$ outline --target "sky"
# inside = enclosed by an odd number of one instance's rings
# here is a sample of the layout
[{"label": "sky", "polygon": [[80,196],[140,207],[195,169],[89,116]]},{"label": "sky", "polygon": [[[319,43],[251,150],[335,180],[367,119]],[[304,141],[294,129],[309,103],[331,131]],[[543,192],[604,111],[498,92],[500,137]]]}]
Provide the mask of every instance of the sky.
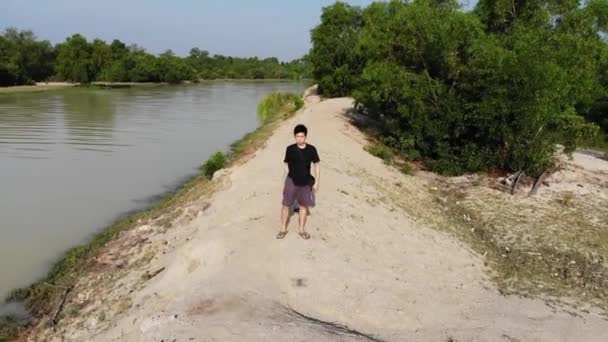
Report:
[{"label": "sky", "polygon": [[[39,39],[45,39],[54,44],[64,41],[66,37],[78,32],[89,39],[99,38],[108,41],[119,39],[128,45],[137,44],[152,53],[160,53],[168,49],[182,56],[186,56],[192,47],[198,47],[211,53],[244,57],[257,56],[261,58],[274,57],[287,61],[303,56],[310,49],[310,30],[318,24],[322,7],[332,4],[334,0],[176,0],[113,0],[95,1],[73,0],[0,0],[0,30],[10,27],[32,30]],[[348,0],[350,4],[364,7],[373,0]],[[477,0],[462,0],[466,8],[472,7]]]}]

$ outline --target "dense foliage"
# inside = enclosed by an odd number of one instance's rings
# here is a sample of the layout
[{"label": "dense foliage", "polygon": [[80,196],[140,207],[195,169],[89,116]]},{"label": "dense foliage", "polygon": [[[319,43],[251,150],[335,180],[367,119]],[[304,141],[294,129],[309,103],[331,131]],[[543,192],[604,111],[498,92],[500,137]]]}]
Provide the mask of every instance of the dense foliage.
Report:
[{"label": "dense foliage", "polygon": [[214,79],[305,79],[309,73],[305,59],[298,59],[291,62],[281,62],[276,58],[265,59],[232,57],[217,55],[210,56],[208,52],[197,48],[192,48],[188,57],[178,57],[170,49],[159,55],[150,54],[136,45],[128,46],[119,40],[114,40],[109,44],[99,39],[89,41],[80,34],[75,34],[62,43],[54,46],[47,41],[39,41],[31,31],[20,31],[9,27],[0,37],[0,86],[30,84],[34,82],[51,80],[88,83],[95,81],[124,82],[159,82],[178,83],[185,80]]},{"label": "dense foliage", "polygon": [[0,37],[0,86],[31,83],[34,80],[42,80],[47,78],[53,74],[53,66],[56,55],[56,51],[52,45],[47,41],[37,41],[31,31],[18,31],[14,29],[7,29]]},{"label": "dense foliage", "polygon": [[573,151],[580,140],[595,135],[597,126],[585,122],[584,117],[606,125],[606,110],[608,50],[602,34],[608,22],[608,1],[590,0],[583,4],[577,0],[548,1],[480,0],[473,12],[464,12],[454,0],[416,0],[373,3],[363,10],[339,2],[324,9],[320,24],[312,32],[311,69],[322,93],[329,96],[353,95],[368,114],[380,121],[382,141],[409,159],[424,159],[436,170],[449,174],[492,169],[525,170],[533,175],[552,165],[556,144],[563,144],[567,151]]}]

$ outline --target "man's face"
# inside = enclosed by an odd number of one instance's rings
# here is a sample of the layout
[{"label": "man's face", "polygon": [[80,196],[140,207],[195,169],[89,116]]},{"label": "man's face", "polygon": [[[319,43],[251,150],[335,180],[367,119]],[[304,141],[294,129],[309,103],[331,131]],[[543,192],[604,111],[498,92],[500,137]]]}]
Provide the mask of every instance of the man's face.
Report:
[{"label": "man's face", "polygon": [[305,143],[306,141],[306,135],[303,133],[297,133],[295,136],[296,143],[299,145],[301,145]]}]

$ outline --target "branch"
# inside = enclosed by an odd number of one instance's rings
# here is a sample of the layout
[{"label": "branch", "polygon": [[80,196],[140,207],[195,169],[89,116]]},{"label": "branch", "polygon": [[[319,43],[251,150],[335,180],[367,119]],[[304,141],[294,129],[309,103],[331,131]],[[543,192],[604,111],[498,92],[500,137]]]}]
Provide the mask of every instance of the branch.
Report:
[{"label": "branch", "polygon": [[68,293],[72,290],[73,286],[72,286],[64,288],[64,294],[63,292],[62,298],[56,309],[54,314],[52,315],[51,324],[53,328],[54,331],[56,331],[56,326],[58,322],[58,317],[62,310],[64,306]]}]

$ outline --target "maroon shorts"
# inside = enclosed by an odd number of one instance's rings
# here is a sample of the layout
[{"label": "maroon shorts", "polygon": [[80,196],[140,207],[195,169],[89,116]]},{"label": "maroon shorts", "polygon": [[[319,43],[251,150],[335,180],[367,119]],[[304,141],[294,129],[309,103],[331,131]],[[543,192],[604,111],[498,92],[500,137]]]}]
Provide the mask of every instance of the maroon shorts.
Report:
[{"label": "maroon shorts", "polygon": [[283,191],[283,198],[282,202],[283,206],[289,207],[293,205],[297,199],[299,206],[306,207],[312,207],[314,203],[312,188],[310,185],[300,186],[296,186],[293,181],[290,177],[286,177],[285,183]]}]

